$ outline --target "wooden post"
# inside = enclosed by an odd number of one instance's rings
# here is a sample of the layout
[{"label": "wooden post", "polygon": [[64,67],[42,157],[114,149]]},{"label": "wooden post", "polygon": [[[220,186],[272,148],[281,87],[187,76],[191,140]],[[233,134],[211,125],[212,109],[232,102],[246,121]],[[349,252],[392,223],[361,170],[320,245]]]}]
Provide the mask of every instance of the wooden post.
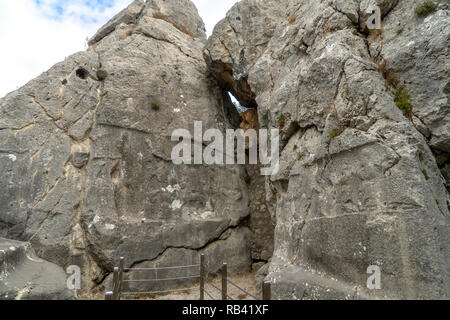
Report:
[{"label": "wooden post", "polygon": [[227,300],[227,263],[223,263],[222,270],[222,300]]},{"label": "wooden post", "polygon": [[200,300],[204,300],[204,289],[205,273],[204,256],[204,254],[201,254],[200,259]]},{"label": "wooden post", "polygon": [[271,300],[271,283],[267,281],[264,281],[262,285],[263,289],[262,287],[263,296],[263,300],[267,301]]},{"label": "wooden post", "polygon": [[119,287],[119,269],[120,268],[116,267],[114,269],[112,285],[113,289],[113,300],[117,300],[118,299]]},{"label": "wooden post", "polygon": [[105,293],[105,300],[114,300],[113,297],[113,292],[109,291]]},{"label": "wooden post", "polygon": [[121,300],[120,299],[121,292],[123,288],[123,282],[124,264],[124,257],[120,257],[119,266],[118,286],[117,300]]}]

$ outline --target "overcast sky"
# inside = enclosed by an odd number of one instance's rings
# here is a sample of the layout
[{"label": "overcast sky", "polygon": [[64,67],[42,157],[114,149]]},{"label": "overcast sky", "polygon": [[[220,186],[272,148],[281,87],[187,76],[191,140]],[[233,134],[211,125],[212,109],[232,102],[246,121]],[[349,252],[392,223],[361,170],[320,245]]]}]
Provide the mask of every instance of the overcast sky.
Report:
[{"label": "overcast sky", "polygon": [[[0,38],[2,42],[0,52],[0,58],[3,75],[0,79],[0,97],[22,86],[71,54],[85,49],[86,38],[91,36],[105,23],[117,13],[128,5],[133,0],[0,0]],[[227,12],[237,0],[192,0],[198,8],[199,12],[205,23],[208,35],[212,33],[213,26],[223,18]]]}]

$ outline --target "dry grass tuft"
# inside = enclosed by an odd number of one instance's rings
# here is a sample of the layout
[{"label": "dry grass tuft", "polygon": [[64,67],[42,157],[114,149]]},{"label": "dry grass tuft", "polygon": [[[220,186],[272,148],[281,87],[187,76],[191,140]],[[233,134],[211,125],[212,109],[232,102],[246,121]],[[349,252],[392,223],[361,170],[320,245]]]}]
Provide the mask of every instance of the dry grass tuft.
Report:
[{"label": "dry grass tuft", "polygon": [[176,28],[182,32],[186,34],[192,38],[194,38],[194,33],[188,28],[184,26],[171,21],[163,14],[159,11],[153,13],[153,18],[163,20],[171,24]]},{"label": "dry grass tuft", "polygon": [[291,24],[292,24],[296,21],[297,17],[297,16],[298,15],[294,14],[292,15],[288,18],[288,22]]}]

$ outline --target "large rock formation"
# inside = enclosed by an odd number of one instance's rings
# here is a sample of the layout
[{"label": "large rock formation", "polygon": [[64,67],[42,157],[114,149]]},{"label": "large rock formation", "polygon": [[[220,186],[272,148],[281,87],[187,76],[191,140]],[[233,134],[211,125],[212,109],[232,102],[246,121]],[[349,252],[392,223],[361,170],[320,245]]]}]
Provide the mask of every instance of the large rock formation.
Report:
[{"label": "large rock formation", "polygon": [[[258,108],[260,128],[281,128],[283,143],[280,172],[266,180],[267,199],[275,224],[275,252],[270,265],[268,279],[273,281],[273,297],[287,299],[429,298],[450,298],[450,233],[449,194],[445,187],[442,174],[447,174],[448,163],[449,103],[449,45],[450,31],[448,5],[441,1],[439,7],[426,18],[417,16],[413,10],[420,1],[377,1],[383,17],[383,31],[368,31],[367,24],[369,1],[322,1],[312,0],[270,1],[244,0],[235,5],[224,20],[217,25],[204,50],[205,59],[224,89],[233,91],[243,105]],[[381,268],[381,290],[367,289],[368,267],[373,265]]]},{"label": "large rock formation", "polygon": [[18,300],[65,300],[74,298],[74,293],[67,288],[66,272],[54,264],[39,259],[36,255],[30,244],[21,242],[8,240],[0,238],[0,300],[9,300],[13,299]]},{"label": "large rock formation", "polygon": [[228,98],[211,78],[202,54],[205,38],[203,23],[191,1],[183,1],[183,7],[176,1],[134,1],[130,6],[116,16],[93,37],[87,51],[74,54],[22,88],[0,100],[0,236],[30,242],[40,257],[64,267],[75,264],[83,268],[83,291],[99,284],[109,275],[120,256],[126,257],[126,266],[137,266],[155,263],[166,265],[197,263],[199,252],[206,252],[209,271],[215,272],[224,260],[228,261],[231,271],[247,272],[251,266],[249,231],[244,222],[249,215],[247,190],[243,177],[243,168],[232,166],[173,165],[170,152],[176,143],[171,141],[172,132],[179,128],[193,130],[194,121],[203,121],[204,128],[227,129],[234,110]]},{"label": "large rock formation", "polygon": [[[422,1],[376,0],[383,18],[383,31],[367,29],[369,0],[292,0],[274,1],[244,0],[235,4],[207,42],[203,24],[191,1],[135,1],[99,30],[89,42],[89,50],[74,55],[0,101],[0,237],[30,242],[40,257],[64,267],[75,264],[83,268],[83,290],[110,281],[112,268],[120,256],[126,257],[126,267],[196,264],[200,253],[206,253],[208,272],[217,271],[223,259],[228,261],[231,272],[249,272],[252,262],[271,261],[259,272],[273,282],[274,299],[450,298],[449,127],[449,6],[443,1],[425,17],[416,15],[413,8]],[[280,128],[282,141],[281,171],[265,179],[257,175],[258,167],[186,165],[177,166],[171,162],[172,132],[178,128],[193,130],[194,121],[203,121],[203,128],[237,128],[240,121],[226,92],[231,91],[244,107],[257,108],[258,122],[253,110],[243,116],[242,128]],[[381,268],[381,289],[369,290],[366,283],[373,266]]]}]

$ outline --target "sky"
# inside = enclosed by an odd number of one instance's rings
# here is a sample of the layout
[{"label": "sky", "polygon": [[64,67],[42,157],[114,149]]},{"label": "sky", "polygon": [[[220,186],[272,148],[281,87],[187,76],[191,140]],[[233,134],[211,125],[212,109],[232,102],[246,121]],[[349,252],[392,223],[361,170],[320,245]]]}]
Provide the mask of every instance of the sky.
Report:
[{"label": "sky", "polygon": [[[0,98],[24,85],[29,81],[72,54],[86,49],[86,39],[94,35],[97,30],[111,18],[133,1],[131,0],[0,0],[0,37],[1,41],[0,58],[4,76],[0,78]],[[212,33],[214,25],[223,18],[237,0],[192,0],[197,7],[200,15],[204,20],[208,36]]]}]

